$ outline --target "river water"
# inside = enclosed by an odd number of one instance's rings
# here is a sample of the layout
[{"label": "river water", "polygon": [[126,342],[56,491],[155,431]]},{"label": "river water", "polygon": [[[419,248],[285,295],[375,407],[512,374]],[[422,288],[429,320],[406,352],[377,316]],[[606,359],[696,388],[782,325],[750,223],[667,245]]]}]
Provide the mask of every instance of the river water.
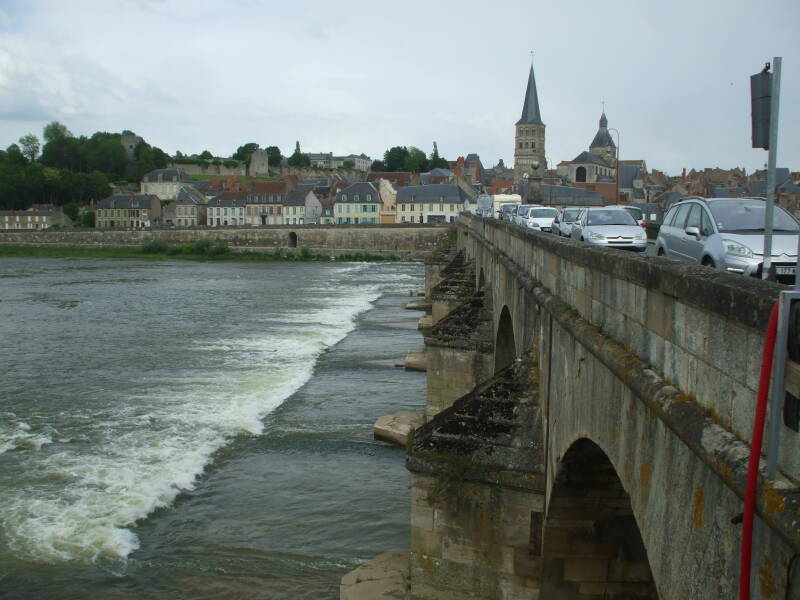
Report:
[{"label": "river water", "polygon": [[408,263],[202,263],[182,261],[4,259],[0,263],[0,592],[0,598],[221,599],[248,598],[336,598],[341,575],[385,550],[408,547],[409,480],[402,450],[373,440],[371,425],[379,415],[424,406],[425,376],[393,367],[408,349],[422,344],[415,326],[419,313],[402,310],[410,291],[422,287],[422,266]]}]

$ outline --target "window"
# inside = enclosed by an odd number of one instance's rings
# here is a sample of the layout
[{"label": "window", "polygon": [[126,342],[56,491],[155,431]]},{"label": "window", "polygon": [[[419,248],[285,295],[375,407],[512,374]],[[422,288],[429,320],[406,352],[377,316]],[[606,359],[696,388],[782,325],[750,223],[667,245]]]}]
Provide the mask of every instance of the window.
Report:
[{"label": "window", "polygon": [[676,213],[671,225],[678,228],[684,228],[684,224],[686,220],[687,215],[692,205],[690,204],[684,204],[679,206]]},{"label": "window", "polygon": [[406,206],[407,205],[403,204],[401,206],[401,211],[406,211]]},{"label": "window", "polygon": [[347,201],[347,197],[346,194],[343,193],[341,196],[341,200],[342,202],[346,202]]},{"label": "window", "polygon": [[410,211],[413,212],[415,210],[414,205],[415,204],[411,204],[410,207]]},{"label": "window", "polygon": [[360,202],[359,201],[359,195],[357,194],[355,194],[353,198],[353,201],[356,203]]},{"label": "window", "polygon": [[366,201],[368,202],[372,202],[372,199],[371,194],[366,194]]},{"label": "window", "polygon": [[413,216],[410,217],[410,222],[413,223],[415,222],[415,217]]}]

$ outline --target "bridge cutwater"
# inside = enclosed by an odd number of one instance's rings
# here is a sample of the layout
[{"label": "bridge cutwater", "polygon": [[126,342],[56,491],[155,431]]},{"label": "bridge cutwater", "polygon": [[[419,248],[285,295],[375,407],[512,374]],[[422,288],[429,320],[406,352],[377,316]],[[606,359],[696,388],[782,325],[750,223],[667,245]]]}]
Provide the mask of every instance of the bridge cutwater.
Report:
[{"label": "bridge cutwater", "polygon": [[[427,260],[426,281],[431,307],[425,338],[428,385],[426,420],[408,443],[407,466],[412,473],[412,523],[409,583],[411,599],[518,599],[729,599],[738,597],[741,518],[764,334],[780,286],[691,265],[583,245],[495,220],[462,215],[454,244]],[[800,598],[800,492],[800,434],[788,408],[783,416],[777,477],[767,479],[762,459],[753,542],[752,599]],[[796,365],[788,363],[788,399],[800,397]]]}]

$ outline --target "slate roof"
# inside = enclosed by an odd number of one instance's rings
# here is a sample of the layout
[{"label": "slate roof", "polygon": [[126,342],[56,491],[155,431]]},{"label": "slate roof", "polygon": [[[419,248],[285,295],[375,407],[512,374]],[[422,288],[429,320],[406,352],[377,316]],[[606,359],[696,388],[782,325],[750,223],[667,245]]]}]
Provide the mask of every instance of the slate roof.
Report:
[{"label": "slate roof", "polygon": [[458,186],[454,184],[430,184],[432,185],[410,186],[400,188],[397,193],[396,203],[408,203],[412,202],[423,203],[434,203],[438,202],[447,203],[462,203],[466,200],[470,199],[466,192]]},{"label": "slate roof", "polygon": [[208,200],[208,207],[242,207],[246,205],[247,192],[224,192],[211,199]]},{"label": "slate roof", "polygon": [[580,187],[576,187],[546,184],[541,184],[540,187],[543,203],[555,206],[604,206],[603,197],[599,193]]},{"label": "slate roof", "polygon": [[633,188],[633,181],[640,176],[640,170],[638,166],[626,165],[622,165],[618,167],[619,183],[619,188],[624,189]]},{"label": "slate roof", "polygon": [[536,85],[533,67],[531,64],[522,112],[520,120],[516,123],[517,125],[524,124],[544,124],[541,119]]},{"label": "slate roof", "polygon": [[159,182],[159,174],[161,177],[161,182],[173,182],[177,181],[184,182],[190,182],[193,180],[183,170],[171,168],[173,169],[159,169],[148,172],[142,177],[142,181],[146,183],[154,183]]},{"label": "slate roof", "polygon": [[128,194],[114,194],[98,202],[97,209],[148,209],[152,208],[154,202],[160,202],[157,196],[150,194],[138,194],[134,195]]},{"label": "slate roof", "polygon": [[588,151],[584,151],[571,161],[573,163],[588,164],[594,164],[605,167],[611,167],[603,158]]},{"label": "slate roof", "polygon": [[285,206],[305,206],[305,200],[309,190],[293,190],[283,198],[282,204]]},{"label": "slate roof", "polygon": [[[380,203],[381,201],[377,188],[372,183],[366,182],[357,182],[345,188],[338,193],[336,195],[334,202],[353,202],[353,195],[359,195],[359,202],[366,202],[366,195],[371,193],[372,197],[371,202],[376,203]],[[342,195],[346,196],[347,200],[342,200]]]},{"label": "slate roof", "polygon": [[599,128],[594,138],[589,147],[592,148],[615,147],[614,142],[607,127],[608,123],[605,113],[603,111],[599,123]]},{"label": "slate roof", "polygon": [[183,205],[187,204],[194,205],[206,204],[207,198],[199,191],[194,186],[184,185],[179,190],[174,203]]},{"label": "slate roof", "polygon": [[750,194],[750,192],[747,188],[739,186],[735,186],[733,187],[714,187],[711,191],[711,196],[718,198],[724,198],[737,197]]}]

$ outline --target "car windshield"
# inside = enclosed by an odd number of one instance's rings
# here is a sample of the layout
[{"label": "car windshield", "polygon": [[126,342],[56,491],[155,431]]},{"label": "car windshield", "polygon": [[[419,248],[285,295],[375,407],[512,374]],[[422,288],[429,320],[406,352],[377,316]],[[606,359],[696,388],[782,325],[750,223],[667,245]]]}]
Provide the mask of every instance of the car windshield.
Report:
[{"label": "car windshield", "polygon": [[580,209],[565,209],[561,220],[567,222],[572,221],[576,221],[581,213]]},{"label": "car windshield", "polygon": [[[709,208],[720,232],[753,231],[764,231],[765,215],[766,202],[758,200],[736,200],[738,201],[709,202]],[[774,209],[773,228],[774,232],[799,232],[800,228],[797,221],[782,208],[776,205]]]},{"label": "car windshield", "polygon": [[558,214],[557,210],[553,209],[540,209],[531,209],[528,216],[532,218],[555,218]]},{"label": "car windshield", "polygon": [[608,225],[638,225],[633,218],[626,210],[619,209],[617,210],[597,210],[589,211],[587,217],[587,225],[597,226]]},{"label": "car windshield", "polygon": [[642,210],[637,207],[626,207],[625,210],[629,212],[636,220],[642,220],[643,218],[643,214]]}]

